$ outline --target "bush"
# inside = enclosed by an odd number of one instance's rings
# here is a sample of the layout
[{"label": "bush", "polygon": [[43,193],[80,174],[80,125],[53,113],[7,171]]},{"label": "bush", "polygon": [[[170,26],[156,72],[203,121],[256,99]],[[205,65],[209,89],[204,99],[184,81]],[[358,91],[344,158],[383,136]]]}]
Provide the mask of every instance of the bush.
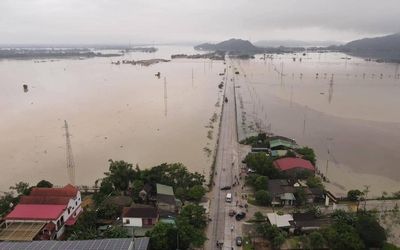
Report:
[{"label": "bush", "polygon": [[258,204],[263,205],[268,205],[270,200],[270,197],[268,192],[264,190],[259,190],[261,191],[257,191],[255,195],[255,198]]}]

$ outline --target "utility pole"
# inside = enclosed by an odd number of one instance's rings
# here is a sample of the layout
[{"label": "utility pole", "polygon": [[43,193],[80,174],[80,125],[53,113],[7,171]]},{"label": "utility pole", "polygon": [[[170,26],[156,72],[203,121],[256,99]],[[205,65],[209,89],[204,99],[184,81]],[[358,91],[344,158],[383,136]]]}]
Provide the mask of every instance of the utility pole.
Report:
[{"label": "utility pole", "polygon": [[328,146],[327,157],[326,174],[325,175],[326,181],[328,177],[328,168],[329,164],[330,152],[330,144],[333,139],[331,138],[327,138],[328,142]]},{"label": "utility pole", "polygon": [[368,185],[364,185],[364,187],[367,189],[363,191],[365,192],[364,206],[364,211],[366,211],[366,207],[367,197],[369,190],[369,188],[372,186]]},{"label": "utility pole", "polygon": [[164,93],[165,109],[165,117],[167,117],[167,88],[166,77],[164,77]]}]

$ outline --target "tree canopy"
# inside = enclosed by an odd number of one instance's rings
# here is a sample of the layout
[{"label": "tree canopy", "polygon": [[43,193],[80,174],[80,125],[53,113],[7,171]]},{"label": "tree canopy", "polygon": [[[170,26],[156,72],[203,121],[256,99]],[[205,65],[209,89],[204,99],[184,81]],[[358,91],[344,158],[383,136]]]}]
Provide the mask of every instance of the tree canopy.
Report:
[{"label": "tree canopy", "polygon": [[364,242],[364,243],[367,248],[382,248],[384,243],[385,242],[387,238],[385,229],[381,226],[380,225],[376,218],[371,215],[367,214],[361,214],[360,216],[359,214],[356,224],[356,229],[361,238]]},{"label": "tree canopy", "polygon": [[269,177],[269,179],[276,179],[282,177],[282,173],[279,169],[274,166],[272,159],[262,152],[260,152],[256,154],[250,154],[246,156],[247,167],[253,170],[258,174]]},{"label": "tree canopy", "polygon": [[41,181],[37,183],[36,187],[41,188],[52,188],[53,186],[54,185],[50,182],[46,180],[41,180]]},{"label": "tree canopy", "polygon": [[270,197],[268,192],[264,190],[260,190],[255,193],[255,200],[256,200],[258,204],[263,205],[268,205],[270,201]]}]

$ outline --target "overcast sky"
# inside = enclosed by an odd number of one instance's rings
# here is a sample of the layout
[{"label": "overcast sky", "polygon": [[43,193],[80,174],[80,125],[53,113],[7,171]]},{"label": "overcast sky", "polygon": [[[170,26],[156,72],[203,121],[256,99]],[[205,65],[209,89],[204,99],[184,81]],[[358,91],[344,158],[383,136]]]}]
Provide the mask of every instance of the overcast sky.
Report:
[{"label": "overcast sky", "polygon": [[366,37],[371,37],[400,32],[400,0],[243,0],[0,0],[0,44],[19,43],[95,43],[153,43],[170,43],[179,41],[190,42],[218,42],[232,38],[249,39],[253,42],[264,40],[290,39],[295,40],[332,40],[345,42]]}]

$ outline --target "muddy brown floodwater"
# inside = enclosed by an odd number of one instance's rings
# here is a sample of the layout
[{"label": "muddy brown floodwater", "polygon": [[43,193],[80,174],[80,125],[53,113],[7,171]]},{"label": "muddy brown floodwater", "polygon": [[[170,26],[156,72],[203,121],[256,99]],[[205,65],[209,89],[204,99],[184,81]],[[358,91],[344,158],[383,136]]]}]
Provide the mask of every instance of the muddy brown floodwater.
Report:
[{"label": "muddy brown floodwater", "polygon": [[[239,131],[239,139],[255,133],[257,126],[273,133],[295,139],[300,145],[314,148],[317,156],[317,168],[325,175],[328,168],[327,176],[331,183],[326,183],[328,190],[339,196],[345,196],[350,189],[365,189],[364,185],[370,186],[370,196],[381,196],[383,191],[390,193],[400,190],[400,174],[399,170],[400,154],[400,95],[399,64],[367,62],[359,58],[345,59],[346,55],[338,53],[310,53],[305,56],[298,54],[274,55],[274,59],[263,60],[261,55],[252,60],[235,62],[235,66],[240,74],[236,76],[236,88]],[[329,163],[327,162],[329,142],[330,138],[330,148]]]},{"label": "muddy brown floodwater", "polygon": [[[157,58],[170,59],[171,54],[185,53],[189,54],[198,53],[192,47],[174,46],[160,46],[157,53],[133,53],[117,58],[95,58],[83,60],[61,59],[57,61],[36,63],[32,60],[0,60],[0,156],[1,162],[0,191],[4,191],[17,182],[23,181],[34,185],[42,179],[48,180],[56,185],[65,185],[68,181],[64,124],[64,120],[68,121],[75,164],[76,185],[93,185],[96,179],[103,177],[109,166],[108,159],[123,160],[147,168],[166,162],[170,163],[181,162],[191,171],[197,171],[208,176],[212,162],[212,156],[207,156],[204,147],[214,151],[218,126],[215,121],[213,128],[209,127],[211,119],[215,113],[219,115],[222,92],[217,88],[223,77],[218,75],[226,68],[221,61],[178,59],[145,67],[137,65],[124,64],[116,65],[110,62],[124,59],[129,60],[140,60]],[[29,85],[29,92],[23,92],[23,84]],[[154,75],[158,72],[162,73],[160,79]],[[166,80],[166,99],[165,94],[164,76]]]}]

